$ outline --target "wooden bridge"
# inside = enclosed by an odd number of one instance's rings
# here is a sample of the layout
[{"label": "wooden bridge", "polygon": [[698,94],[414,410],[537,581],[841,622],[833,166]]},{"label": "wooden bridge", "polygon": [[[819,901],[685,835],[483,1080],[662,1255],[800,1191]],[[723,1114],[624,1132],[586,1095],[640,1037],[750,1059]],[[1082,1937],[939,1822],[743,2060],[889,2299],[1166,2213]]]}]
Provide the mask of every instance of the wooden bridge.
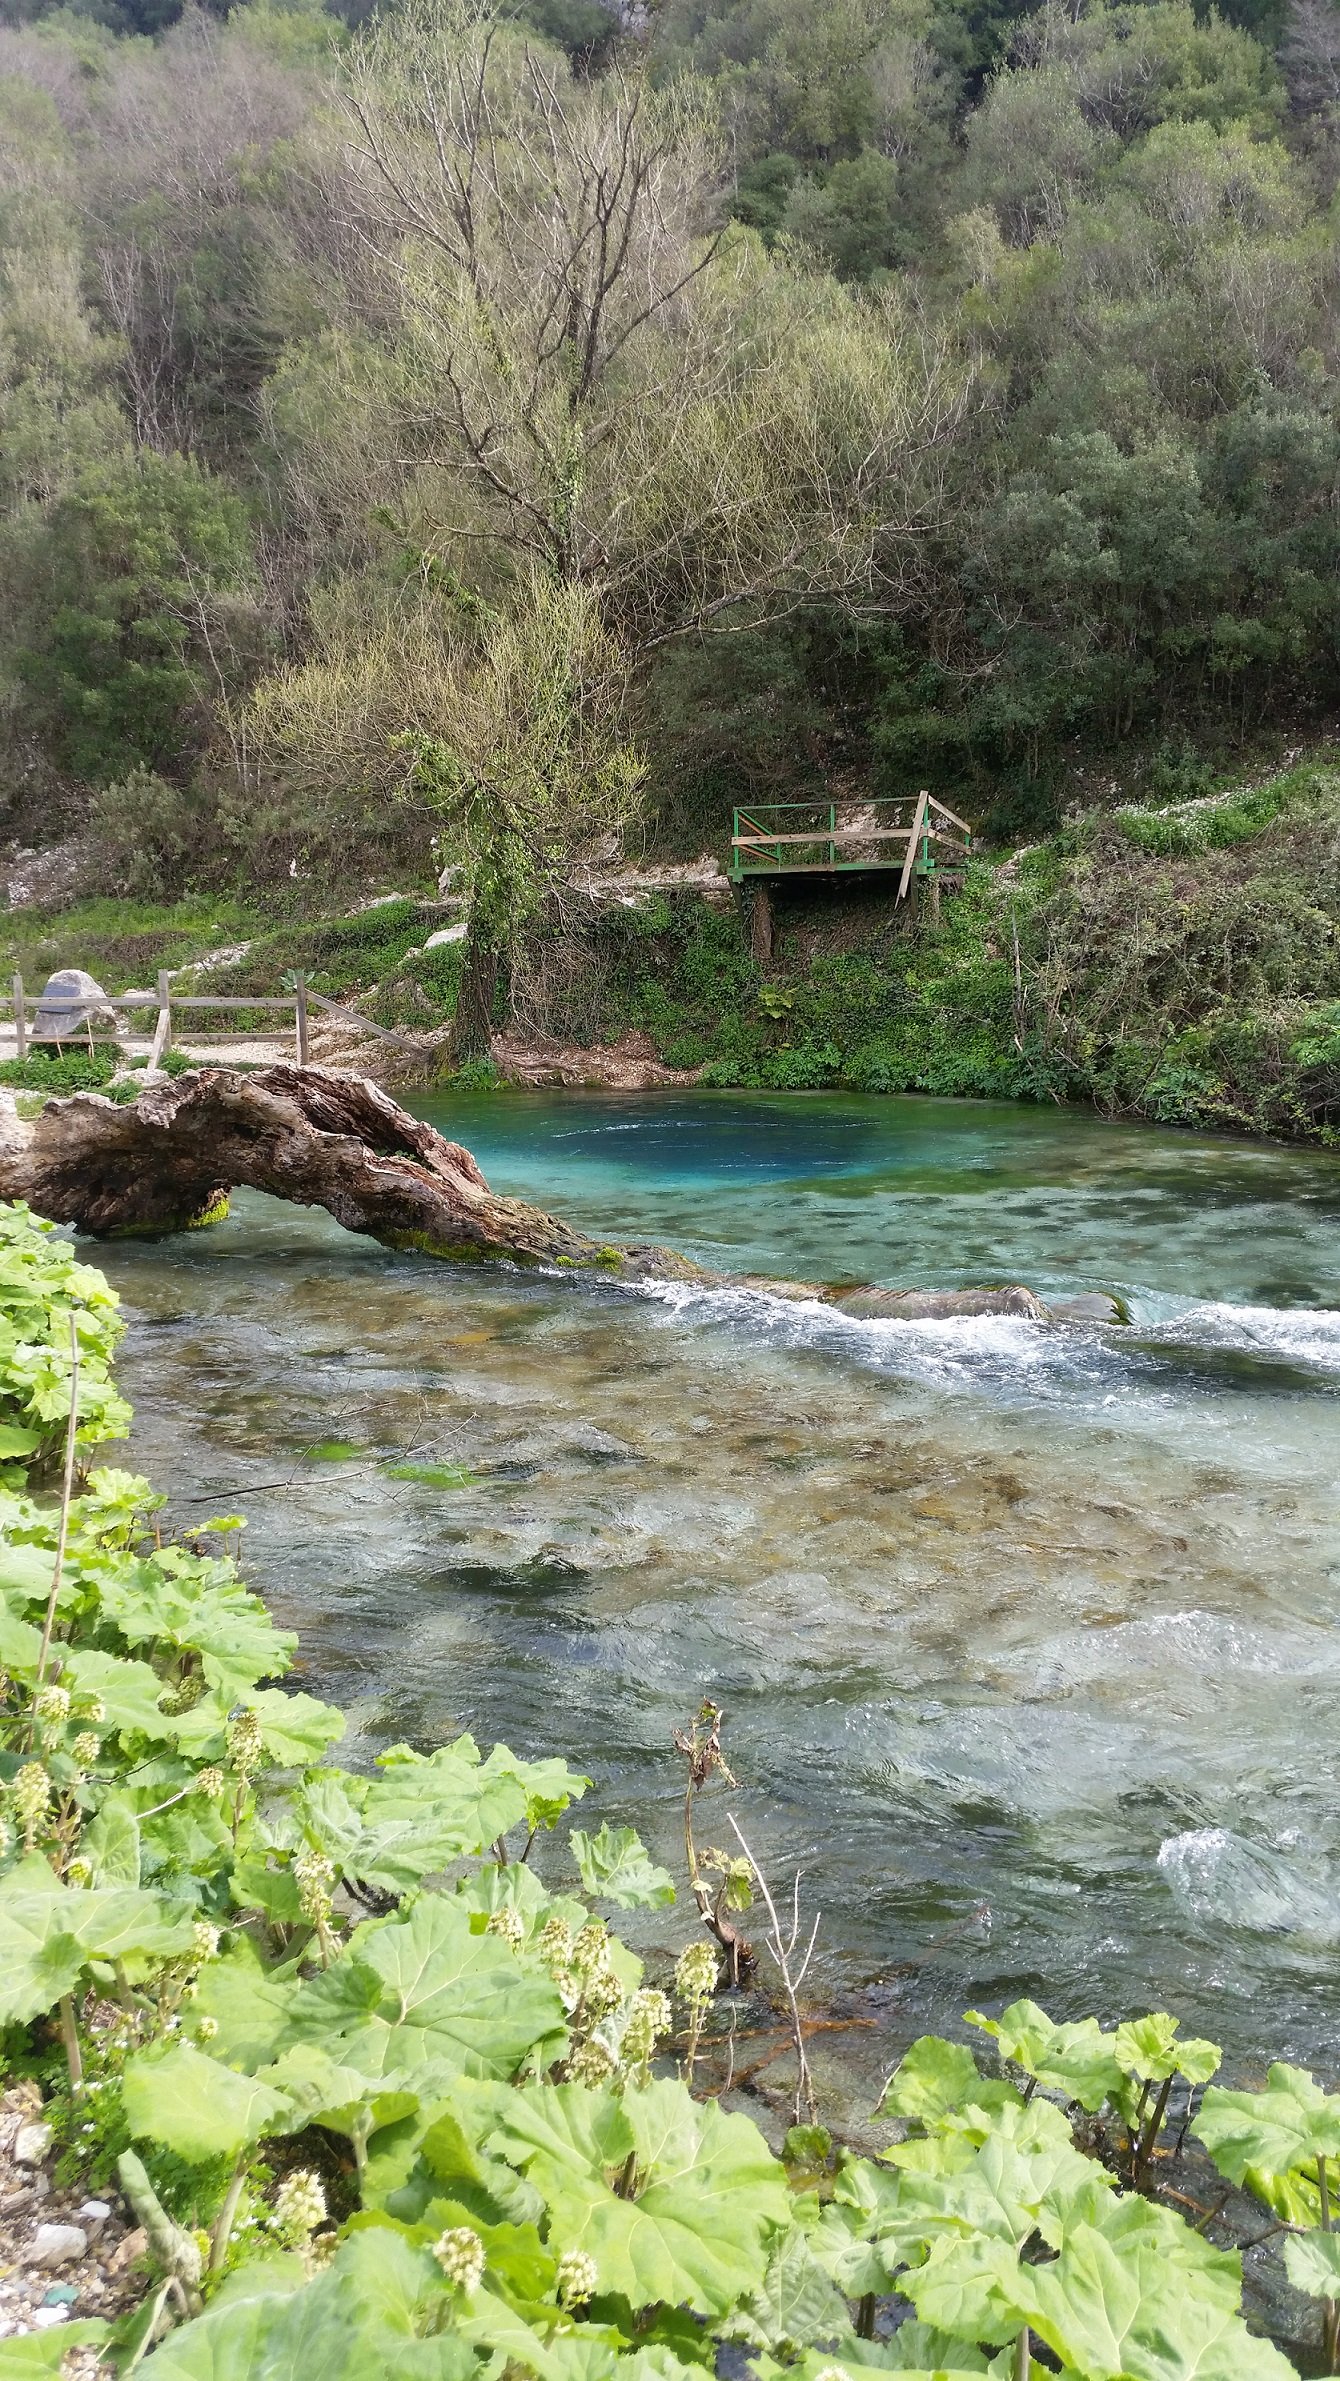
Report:
[{"label": "wooden bridge", "polygon": [[969,824],[924,789],[916,795],[753,806],[734,810],[730,879],[753,886],[752,935],[756,959],[770,958],[772,932],[770,883],[791,876],[820,877],[898,873],[896,900],[905,900],[919,881],[926,887],[932,915],[938,915],[941,885],[959,883],[973,846]]},{"label": "wooden bridge", "polygon": [[734,810],[731,875],[734,881],[756,876],[807,875],[899,870],[898,898],[906,898],[913,878],[961,873],[972,848],[972,832],[965,821],[925,790],[914,796],[768,805]]}]

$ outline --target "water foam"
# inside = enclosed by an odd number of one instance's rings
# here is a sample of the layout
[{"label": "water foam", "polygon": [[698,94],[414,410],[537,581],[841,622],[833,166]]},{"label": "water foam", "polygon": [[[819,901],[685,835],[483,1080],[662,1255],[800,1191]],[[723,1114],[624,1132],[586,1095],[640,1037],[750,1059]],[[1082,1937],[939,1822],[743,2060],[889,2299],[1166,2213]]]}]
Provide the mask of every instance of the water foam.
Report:
[{"label": "water foam", "polygon": [[1177,1903],[1194,1919],[1257,1933],[1301,1935],[1325,1944],[1340,1940],[1340,1892],[1337,1879],[1315,1862],[1251,1842],[1223,1826],[1184,1831],[1163,1841],[1156,1860]]},{"label": "water foam", "polygon": [[819,1298],[793,1299],[743,1285],[650,1281],[639,1287],[671,1319],[740,1334],[773,1348],[831,1354],[853,1364],[946,1391],[1004,1391],[1092,1408],[1134,1403],[1164,1410],[1179,1349],[1289,1363],[1324,1377],[1340,1375],[1340,1310],[1279,1309],[1208,1302],[1188,1305],[1175,1315],[1132,1326],[1081,1323],[1041,1324],[1018,1316],[956,1316],[936,1319],[856,1318]]},{"label": "water foam", "polygon": [[1177,1346],[1196,1346],[1275,1356],[1340,1374],[1340,1310],[1244,1306],[1212,1301],[1194,1305],[1168,1321],[1143,1328],[1142,1337],[1148,1342]]}]

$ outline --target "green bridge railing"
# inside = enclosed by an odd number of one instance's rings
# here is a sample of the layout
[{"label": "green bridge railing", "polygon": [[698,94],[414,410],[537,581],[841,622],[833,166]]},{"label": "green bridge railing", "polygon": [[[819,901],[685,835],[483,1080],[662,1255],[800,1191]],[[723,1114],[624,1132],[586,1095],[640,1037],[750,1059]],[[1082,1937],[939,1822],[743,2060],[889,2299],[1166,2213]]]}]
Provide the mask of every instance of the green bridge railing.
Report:
[{"label": "green bridge railing", "polygon": [[932,876],[947,869],[961,869],[972,851],[972,832],[967,823],[925,790],[913,796],[757,805],[735,809],[733,817],[731,877],[736,883],[749,876],[852,873],[875,870],[900,872],[899,897],[905,896],[913,876]]}]

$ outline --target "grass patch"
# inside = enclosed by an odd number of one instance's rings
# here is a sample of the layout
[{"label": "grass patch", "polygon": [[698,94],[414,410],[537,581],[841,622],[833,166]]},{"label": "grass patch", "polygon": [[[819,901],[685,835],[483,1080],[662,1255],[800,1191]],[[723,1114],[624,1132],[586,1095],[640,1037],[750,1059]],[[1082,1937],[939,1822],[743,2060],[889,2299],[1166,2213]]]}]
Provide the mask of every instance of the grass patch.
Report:
[{"label": "grass patch", "polygon": [[57,913],[26,909],[7,913],[0,937],[0,959],[5,973],[21,972],[28,990],[39,991],[52,971],[71,966],[86,968],[111,993],[151,988],[159,967],[178,968],[220,946],[244,940],[257,927],[256,913],[233,900],[199,897],[168,905],[101,899],[83,902]]},{"label": "grass patch", "polygon": [[58,1094],[90,1089],[103,1089],[121,1064],[120,1053],[113,1047],[101,1047],[95,1044],[93,1052],[72,1050],[59,1055],[38,1052],[21,1061],[17,1059],[0,1063],[0,1083],[12,1088]]}]

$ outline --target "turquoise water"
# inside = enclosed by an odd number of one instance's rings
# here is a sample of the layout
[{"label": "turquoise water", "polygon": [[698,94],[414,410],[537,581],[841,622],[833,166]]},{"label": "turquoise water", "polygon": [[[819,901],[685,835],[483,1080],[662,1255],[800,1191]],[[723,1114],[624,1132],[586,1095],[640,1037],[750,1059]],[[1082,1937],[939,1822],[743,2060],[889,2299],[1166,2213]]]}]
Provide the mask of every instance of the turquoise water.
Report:
[{"label": "turquoise water", "polygon": [[[1330,1774],[1340,1718],[1340,1169],[1320,1155],[1115,1127],[1064,1112],[908,1100],[540,1094],[436,1102],[432,1119],[473,1148],[495,1188],[536,1199],[611,1238],[663,1239],[725,1271],[936,1286],[1014,1279],[1046,1293],[1105,1287],[1130,1301],[1128,1331],[995,1320],[865,1324],[745,1289],[591,1284],[443,1268],[354,1240],[325,1217],[246,1195],[217,1232],[101,1252],[134,1317],[124,1372],[137,1406],[135,1456],[175,1486],[178,1511],[247,1510],[250,1575],[303,1640],[308,1683],[354,1710],[353,1758],[400,1734],[430,1745],[459,1729],[566,1753],[593,1773],[597,1813],[636,1818],[661,1858],[676,1863],[681,1788],[669,1736],[706,1692],[724,1704],[738,1787],[707,1828],[721,1838],[732,1807],[769,1868],[823,1910],[818,1990],[854,1993],[873,2065],[926,2023],[1030,1990],[1062,2014],[1168,2005],[1236,2050],[1332,2061],[1340,1951],[1340,1832]],[[461,1465],[475,1484],[455,1489],[387,1476],[394,1462]],[[648,1944],[682,1944],[689,1920],[676,1912],[642,1922]],[[304,1452],[334,1438],[356,1451],[338,1464]]]}]

